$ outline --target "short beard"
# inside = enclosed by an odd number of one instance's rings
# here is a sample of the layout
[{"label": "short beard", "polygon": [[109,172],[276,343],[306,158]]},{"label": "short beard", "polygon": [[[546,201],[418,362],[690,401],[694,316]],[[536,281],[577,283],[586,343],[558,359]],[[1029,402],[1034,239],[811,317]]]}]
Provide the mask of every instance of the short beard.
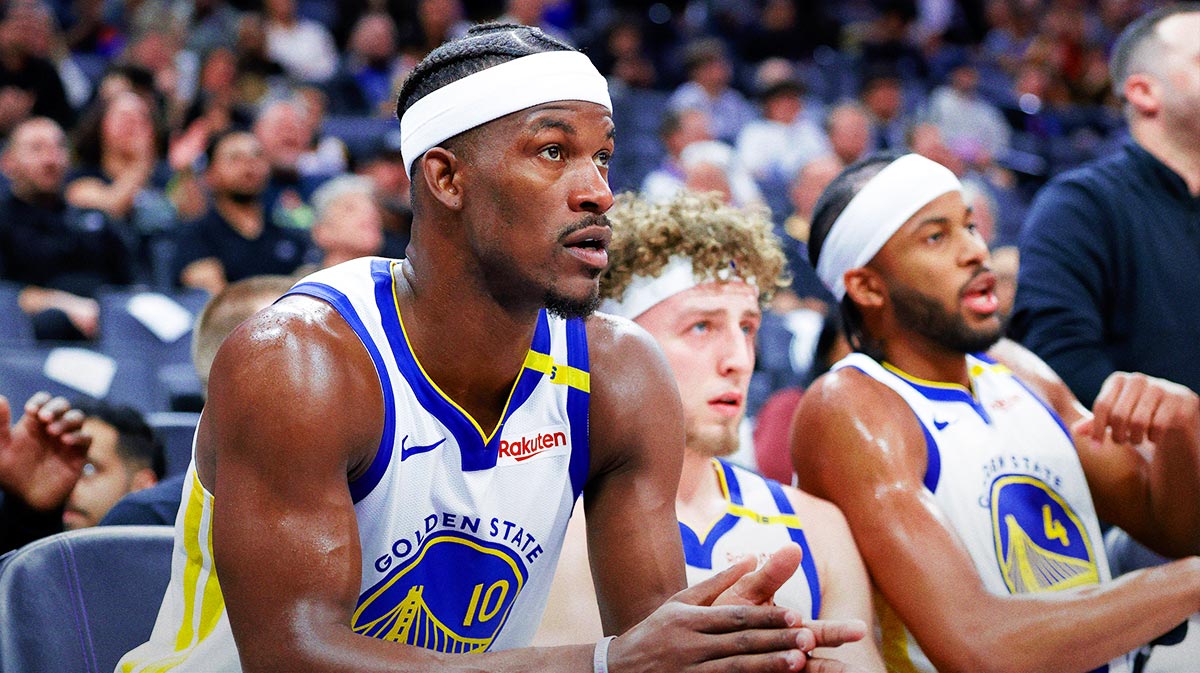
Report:
[{"label": "short beard", "polygon": [[596,310],[601,302],[598,286],[584,298],[567,297],[553,290],[547,290],[544,299],[544,306],[550,314],[566,320],[587,318]]},{"label": "short beard", "polygon": [[710,434],[702,435],[694,432],[692,428],[687,428],[685,435],[685,445],[689,450],[706,457],[727,457],[736,453],[740,446],[739,423],[723,429],[716,435]]},{"label": "short beard", "polygon": [[966,325],[962,316],[947,312],[937,301],[913,288],[898,287],[889,289],[889,295],[894,307],[896,318],[901,324],[949,350],[964,353],[977,353],[986,351],[999,340],[1003,329],[989,330],[973,330]]}]

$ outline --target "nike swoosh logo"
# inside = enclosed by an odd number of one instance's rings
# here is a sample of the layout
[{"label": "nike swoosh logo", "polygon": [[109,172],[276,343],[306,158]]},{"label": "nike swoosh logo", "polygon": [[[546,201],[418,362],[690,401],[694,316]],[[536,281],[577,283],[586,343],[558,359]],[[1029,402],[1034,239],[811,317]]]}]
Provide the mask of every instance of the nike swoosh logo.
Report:
[{"label": "nike swoosh logo", "polygon": [[950,421],[943,421],[935,419],[934,418],[933,422],[935,426],[936,430],[940,431],[946,428],[950,423]]},{"label": "nike swoosh logo", "polygon": [[435,443],[427,445],[420,445],[409,448],[405,446],[408,438],[408,434],[402,439],[401,462],[412,456],[431,451],[445,442],[447,438],[443,438],[439,441]]}]

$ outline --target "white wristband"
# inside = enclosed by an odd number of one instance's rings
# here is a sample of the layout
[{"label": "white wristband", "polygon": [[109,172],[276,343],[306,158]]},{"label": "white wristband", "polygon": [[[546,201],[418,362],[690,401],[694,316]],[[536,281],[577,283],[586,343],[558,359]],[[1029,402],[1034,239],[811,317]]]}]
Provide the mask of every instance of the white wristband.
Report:
[{"label": "white wristband", "polygon": [[596,644],[593,659],[593,673],[609,673],[608,662],[608,651],[611,643],[615,636],[608,636],[599,640]]}]

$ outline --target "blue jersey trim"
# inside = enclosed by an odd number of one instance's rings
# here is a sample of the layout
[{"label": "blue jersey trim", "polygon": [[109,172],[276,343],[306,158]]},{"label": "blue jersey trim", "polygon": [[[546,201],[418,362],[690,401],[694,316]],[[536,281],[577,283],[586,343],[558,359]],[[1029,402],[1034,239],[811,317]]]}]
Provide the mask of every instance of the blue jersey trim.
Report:
[{"label": "blue jersey trim", "polygon": [[[570,385],[567,395],[567,410],[570,427],[572,447],[572,454],[570,458],[569,471],[574,497],[578,498],[583,491],[590,469],[590,423],[589,406],[590,394]],[[585,321],[581,319],[572,319],[567,322],[566,329],[568,366],[589,373],[589,356]]]},{"label": "blue jersey trim", "polygon": [[737,524],[739,518],[732,514],[726,512],[709,531],[703,543],[701,543],[697,534],[684,523],[679,522],[679,526],[685,555],[686,564],[697,568],[709,570],[713,568],[712,555],[717,541]]},{"label": "blue jersey trim", "polygon": [[[394,394],[389,375],[380,351],[347,296],[324,283],[306,282],[295,286],[286,295],[307,295],[324,301],[333,306],[354,331],[370,355],[380,380],[384,405],[384,428],[377,451],[367,470],[357,478],[349,482],[349,489],[354,503],[360,502],[378,485],[389,465],[393,450],[396,424]],[[376,287],[379,288],[379,280],[376,276]]]},{"label": "blue jersey trim", "polygon": [[940,479],[940,451],[937,443],[931,432],[921,420],[917,418],[917,422],[923,432],[926,442],[927,461],[926,470],[923,478],[923,482],[925,486],[931,493],[936,492]]},{"label": "blue jersey trim", "polygon": [[[526,367],[520,374],[516,386],[512,392],[505,414],[492,436],[487,446],[488,455],[493,456],[493,466],[499,451],[499,444],[503,435],[503,429],[509,417],[527,401],[543,377],[543,373]],[[543,309],[539,314],[538,322],[534,334],[531,350],[540,353],[549,355],[551,344],[550,329],[546,313]]]},{"label": "blue jersey trim", "polygon": [[[812,616],[814,620],[819,618],[821,603],[821,594],[819,578],[812,552],[802,528],[794,528],[788,527],[789,536],[802,548],[802,554],[801,566],[805,575],[810,591],[812,607]],[[768,488],[780,513],[785,514],[796,515],[795,509],[780,484],[773,480],[763,477],[764,482]]]},{"label": "blue jersey trim", "polygon": [[726,461],[718,459],[717,461],[723,472],[726,485],[731,503],[740,506],[744,505],[742,493],[732,465]]}]

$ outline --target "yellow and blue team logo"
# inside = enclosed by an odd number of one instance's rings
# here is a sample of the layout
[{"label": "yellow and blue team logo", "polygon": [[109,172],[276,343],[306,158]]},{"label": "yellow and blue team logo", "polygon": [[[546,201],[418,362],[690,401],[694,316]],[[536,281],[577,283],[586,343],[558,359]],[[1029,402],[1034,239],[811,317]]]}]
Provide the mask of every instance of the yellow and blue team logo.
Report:
[{"label": "yellow and blue team logo", "polygon": [[991,486],[990,501],[995,549],[1002,574],[1010,592],[1016,594],[1055,591],[1098,583],[1099,575],[1091,542],[1084,526],[1069,505],[1042,480],[1026,475],[1002,475]]},{"label": "yellow and blue team logo", "polygon": [[507,619],[509,612],[527,577],[522,561],[506,548],[454,532],[431,534],[407,563],[400,565],[378,583],[362,594],[352,620],[352,629],[359,634],[447,653],[483,652],[489,648]]}]

